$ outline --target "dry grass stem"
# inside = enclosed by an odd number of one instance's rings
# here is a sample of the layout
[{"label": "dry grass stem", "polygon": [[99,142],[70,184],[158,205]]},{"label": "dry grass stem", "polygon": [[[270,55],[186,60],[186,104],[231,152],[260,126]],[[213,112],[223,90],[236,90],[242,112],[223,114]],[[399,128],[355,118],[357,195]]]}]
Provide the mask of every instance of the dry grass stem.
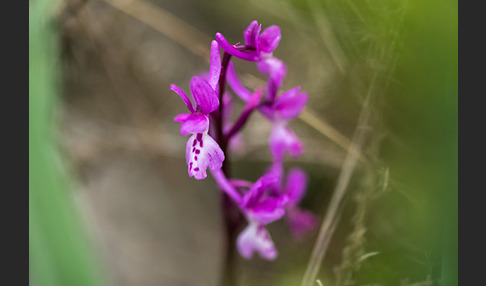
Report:
[{"label": "dry grass stem", "polygon": [[145,0],[102,0],[106,3],[118,9],[158,31],[202,58],[209,60],[209,44],[211,40],[208,36],[187,23],[161,8]]},{"label": "dry grass stem", "polygon": [[348,186],[357,164],[359,157],[367,136],[370,130],[369,125],[371,114],[371,101],[374,90],[374,85],[376,78],[376,74],[371,81],[367,96],[359,118],[358,124],[342,168],[328,208],[320,229],[311,257],[302,282],[302,286],[311,286],[316,279],[318,271],[322,262],[332,236],[339,219],[342,209],[342,205],[346,192]]}]

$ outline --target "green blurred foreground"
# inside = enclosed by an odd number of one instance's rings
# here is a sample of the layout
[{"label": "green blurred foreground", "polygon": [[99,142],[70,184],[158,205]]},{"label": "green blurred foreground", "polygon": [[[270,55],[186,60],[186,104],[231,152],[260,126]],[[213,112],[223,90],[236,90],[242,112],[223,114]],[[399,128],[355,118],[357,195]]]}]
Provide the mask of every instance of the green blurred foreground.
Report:
[{"label": "green blurred foreground", "polygon": [[79,217],[74,208],[70,184],[58,150],[57,134],[54,128],[54,121],[59,93],[59,67],[58,38],[52,17],[56,1],[31,1],[29,9],[29,273],[31,285],[102,285],[99,265],[88,244]]}]

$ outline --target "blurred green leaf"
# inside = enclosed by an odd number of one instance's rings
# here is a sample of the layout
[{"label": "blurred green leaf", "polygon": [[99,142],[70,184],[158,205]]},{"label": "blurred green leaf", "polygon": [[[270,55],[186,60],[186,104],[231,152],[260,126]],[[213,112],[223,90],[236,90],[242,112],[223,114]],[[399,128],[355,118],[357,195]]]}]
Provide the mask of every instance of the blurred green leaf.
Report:
[{"label": "blurred green leaf", "polygon": [[29,264],[30,280],[33,285],[101,285],[101,277],[97,262],[87,242],[85,234],[74,205],[67,174],[64,170],[55,137],[53,114],[55,110],[58,94],[58,54],[56,32],[52,15],[57,3],[56,1],[40,1],[30,1],[29,14]]}]

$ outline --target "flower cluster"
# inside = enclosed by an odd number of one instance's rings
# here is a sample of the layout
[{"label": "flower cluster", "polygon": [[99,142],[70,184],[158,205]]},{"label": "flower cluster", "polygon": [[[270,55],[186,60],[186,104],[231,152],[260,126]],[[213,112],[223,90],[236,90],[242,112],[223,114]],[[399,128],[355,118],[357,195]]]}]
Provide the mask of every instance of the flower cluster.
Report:
[{"label": "flower cluster", "polygon": [[[279,93],[286,74],[286,66],[281,60],[273,56],[273,52],[277,47],[281,38],[280,28],[274,25],[267,28],[262,32],[261,24],[254,20],[243,33],[245,45],[231,45],[222,34],[216,32],[215,39],[211,43],[211,50],[209,74],[205,76],[196,76],[191,79],[190,87],[195,104],[189,98],[182,89],[175,85],[171,85],[171,89],[181,97],[190,112],[177,115],[174,120],[181,123],[180,132],[183,136],[191,134],[186,146],[186,159],[189,176],[199,180],[206,178],[209,169],[220,189],[228,195],[240,210],[247,222],[247,226],[239,235],[236,242],[240,254],[248,260],[256,251],[263,259],[274,260],[278,253],[266,226],[279,219],[285,217],[292,233],[298,238],[302,238],[305,234],[314,228],[318,218],[310,212],[300,208],[299,204],[305,193],[307,185],[307,176],[303,170],[293,167],[284,179],[284,160],[286,153],[295,158],[303,153],[303,144],[287,125],[291,120],[297,117],[307,102],[307,94],[298,87]],[[273,161],[265,174],[253,183],[245,180],[229,178],[223,167],[228,145],[237,145],[241,129],[254,111],[260,112],[272,125],[269,143]],[[254,62],[262,75],[267,76],[266,86],[250,91],[238,79],[231,57]],[[245,106],[237,120],[233,123],[229,122],[233,99],[229,92],[224,90],[226,81],[235,95],[245,102]],[[224,57],[221,61],[220,49],[224,50]]]}]

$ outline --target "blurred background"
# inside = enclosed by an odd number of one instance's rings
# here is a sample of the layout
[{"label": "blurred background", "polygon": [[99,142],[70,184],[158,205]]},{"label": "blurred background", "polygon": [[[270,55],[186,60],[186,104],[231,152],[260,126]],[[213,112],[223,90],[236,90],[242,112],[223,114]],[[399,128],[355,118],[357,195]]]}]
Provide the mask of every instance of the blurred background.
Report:
[{"label": "blurred background", "polygon": [[[29,2],[29,266],[31,285],[219,285],[222,273],[224,235],[219,195],[212,177],[199,182],[187,176],[184,147],[187,139],[179,135],[179,125],[172,121],[174,116],[186,110],[184,104],[168,87],[173,82],[188,91],[190,78],[208,69],[210,42],[219,31],[232,43],[243,42],[242,32],[252,20],[258,20],[264,28],[273,25],[281,26],[282,40],[273,54],[287,64],[287,75],[282,90],[300,85],[310,96],[306,109],[290,126],[304,142],[305,152],[299,159],[287,159],[287,167],[302,167],[309,175],[309,185],[302,206],[319,215],[321,222],[332,218],[335,231],[324,234],[329,244],[318,268],[316,285],[457,285],[457,164],[458,82],[457,1],[375,0],[188,1],[144,0],[37,0]],[[292,237],[284,221],[278,221],[268,226],[279,253],[278,259],[270,263],[256,256],[252,260],[236,259],[237,285],[300,285],[311,260],[313,248],[321,241],[318,228],[300,241]],[[268,146],[269,125],[260,114],[253,114],[243,134],[243,150],[231,156],[231,168],[235,177],[256,180],[272,160]],[[244,85],[253,88],[263,85],[263,78],[252,63],[234,60]],[[337,216],[329,217],[329,205],[338,205]],[[237,100],[236,112],[244,105]]]}]

